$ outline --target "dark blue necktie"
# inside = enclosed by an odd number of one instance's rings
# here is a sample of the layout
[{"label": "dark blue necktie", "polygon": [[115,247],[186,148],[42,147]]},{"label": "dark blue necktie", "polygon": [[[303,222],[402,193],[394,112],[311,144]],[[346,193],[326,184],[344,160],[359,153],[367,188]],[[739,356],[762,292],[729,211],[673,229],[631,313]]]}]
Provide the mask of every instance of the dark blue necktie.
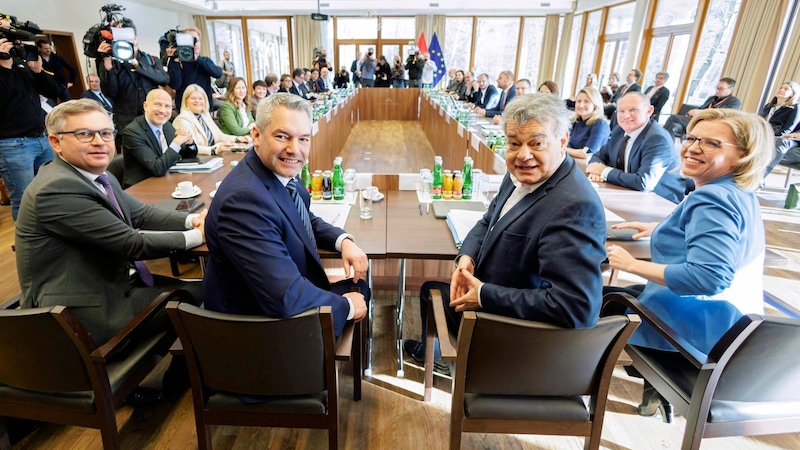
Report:
[{"label": "dark blue necktie", "polygon": [[[96,181],[102,185],[110,201],[123,219],[124,215],[113,191],[108,176],[104,173],[97,177]],[[145,285],[150,287],[154,286],[154,281],[153,276],[143,261],[135,261],[134,264],[141,279]]]},{"label": "dark blue necktie", "polygon": [[301,197],[297,191],[296,179],[292,178],[287,184],[286,187],[290,194],[302,221],[313,247],[316,249],[316,243],[312,228],[310,221],[310,217]]}]

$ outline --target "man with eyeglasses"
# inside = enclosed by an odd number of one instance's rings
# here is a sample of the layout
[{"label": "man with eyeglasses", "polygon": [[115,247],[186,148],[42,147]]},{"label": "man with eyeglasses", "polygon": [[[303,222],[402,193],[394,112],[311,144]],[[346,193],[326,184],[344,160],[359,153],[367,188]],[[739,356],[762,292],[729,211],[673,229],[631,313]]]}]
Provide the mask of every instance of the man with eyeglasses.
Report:
[{"label": "man with eyeglasses", "polygon": [[161,89],[154,89],[148,93],[144,106],[145,114],[136,118],[123,132],[123,138],[125,170],[123,185],[125,189],[145,179],[155,176],[164,176],[172,166],[182,159],[197,158],[197,148],[193,141],[191,130],[181,129],[176,131],[170,121],[172,110],[172,99],[166,91]]},{"label": "man with eyeglasses", "polygon": [[589,180],[596,182],[606,182],[638,191],[651,191],[675,203],[679,203],[684,197],[687,186],[678,171],[679,161],[669,134],[656,122],[650,119],[653,109],[648,97],[640,92],[629,92],[619,100],[616,113],[619,126],[613,130],[608,141],[597,153],[593,154],[586,169]]},{"label": "man with eyeglasses", "polygon": [[[16,256],[23,308],[65,305],[78,318],[98,345],[103,344],[129,322],[161,292],[170,287],[188,289],[199,305],[202,295],[201,282],[191,283],[151,274],[140,260],[165,257],[172,251],[192,248],[204,242],[204,223],[206,211],[196,215],[145,205],[124,192],[116,178],[105,171],[115,155],[115,132],[110,115],[99,102],[88,99],[79,99],[57,105],[47,117],[48,139],[58,157],[43,167],[24,193],[16,226]],[[159,330],[168,329],[168,321],[163,316]],[[139,230],[157,230],[161,233],[143,233]]]},{"label": "man with eyeglasses", "polygon": [[722,77],[716,86],[715,95],[708,97],[706,101],[696,109],[691,109],[684,115],[671,114],[663,127],[670,132],[674,138],[679,138],[686,133],[686,127],[693,116],[702,110],[707,109],[727,108],[730,109],[739,109],[741,105],[741,101],[736,97],[732,95],[733,90],[736,84],[736,80],[726,77]]}]

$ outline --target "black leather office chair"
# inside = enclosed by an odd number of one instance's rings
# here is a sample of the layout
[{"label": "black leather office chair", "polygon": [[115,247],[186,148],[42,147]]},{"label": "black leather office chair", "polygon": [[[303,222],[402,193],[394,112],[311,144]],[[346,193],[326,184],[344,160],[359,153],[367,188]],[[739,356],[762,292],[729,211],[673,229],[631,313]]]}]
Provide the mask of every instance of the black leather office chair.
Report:
[{"label": "black leather office chair", "polygon": [[623,292],[604,295],[604,304],[617,303],[629,308],[654,328],[679,351],[674,354],[628,345],[626,351],[633,361],[632,365],[672,405],[676,412],[686,417],[687,424],[681,449],[699,449],[702,438],[787,433],[800,431],[800,354],[800,320],[752,315],[743,316],[717,343],[707,357],[703,355],[637,300]]}]

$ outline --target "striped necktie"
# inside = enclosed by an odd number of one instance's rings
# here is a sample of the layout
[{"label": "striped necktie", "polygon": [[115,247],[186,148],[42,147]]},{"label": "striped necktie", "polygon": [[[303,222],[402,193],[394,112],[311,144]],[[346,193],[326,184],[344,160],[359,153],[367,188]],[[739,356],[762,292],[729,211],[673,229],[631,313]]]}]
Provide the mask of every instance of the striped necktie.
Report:
[{"label": "striped necktie", "polygon": [[195,114],[196,119],[200,124],[206,138],[207,145],[214,145],[214,138],[212,133],[210,129],[203,118],[201,114]]},{"label": "striped necktie", "polygon": [[161,147],[162,153],[166,152],[169,146],[162,130],[156,130],[156,135],[159,140]]},{"label": "striped necktie", "polygon": [[308,211],[300,195],[298,194],[297,189],[296,179],[292,177],[286,186],[287,190],[288,190],[302,221],[313,247],[316,249],[316,241],[313,232]]}]

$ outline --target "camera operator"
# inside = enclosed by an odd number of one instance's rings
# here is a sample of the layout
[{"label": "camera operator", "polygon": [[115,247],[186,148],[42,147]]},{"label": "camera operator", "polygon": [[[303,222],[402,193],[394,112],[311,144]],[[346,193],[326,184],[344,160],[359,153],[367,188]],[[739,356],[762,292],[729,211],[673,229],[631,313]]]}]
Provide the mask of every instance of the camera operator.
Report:
[{"label": "camera operator", "polygon": [[182,61],[174,55],[177,49],[174,47],[167,48],[167,53],[170,57],[168,66],[169,84],[176,91],[175,96],[176,99],[181,99],[185,88],[191,84],[197,84],[206,91],[208,98],[213,98],[213,92],[210,80],[222,77],[223,73],[221,68],[215,64],[213,60],[204,56],[200,56],[201,46],[201,35],[199,30],[195,28],[188,28],[182,31],[194,37],[194,61]]},{"label": "camera operator", "polygon": [[[138,116],[144,114],[143,104],[149,91],[160,86],[166,86],[169,82],[169,77],[164,71],[160,60],[140,50],[138,46],[138,36],[133,39],[134,57],[127,61],[119,61],[111,56],[112,44],[106,41],[100,43],[96,51],[104,57],[97,59],[96,65],[101,84],[101,89],[104,95],[111,99],[113,107],[113,120],[118,133],[116,140],[116,146],[117,152],[122,152],[122,131]],[[136,34],[136,27],[132,22],[126,21],[132,29]]]},{"label": "camera operator", "polygon": [[322,68],[326,68],[330,71],[333,71],[331,64],[327,62],[326,55],[326,49],[320,49],[318,54],[315,57],[311,66],[321,72]]},{"label": "camera operator", "polygon": [[423,70],[426,61],[423,56],[422,57],[417,49],[414,54],[409,56],[407,59],[405,67],[408,71],[409,81],[409,87],[420,87]]},{"label": "camera operator", "polygon": [[[45,114],[40,105],[40,95],[50,98],[58,98],[59,88],[53,77],[42,70],[41,58],[34,52],[25,52],[19,56],[21,46],[16,48],[15,36],[7,31],[17,19],[0,14],[0,174],[10,194],[12,218],[16,220],[23,192],[43,164],[53,159],[54,153],[45,134]],[[23,60],[20,56],[25,56],[27,61]]]}]

